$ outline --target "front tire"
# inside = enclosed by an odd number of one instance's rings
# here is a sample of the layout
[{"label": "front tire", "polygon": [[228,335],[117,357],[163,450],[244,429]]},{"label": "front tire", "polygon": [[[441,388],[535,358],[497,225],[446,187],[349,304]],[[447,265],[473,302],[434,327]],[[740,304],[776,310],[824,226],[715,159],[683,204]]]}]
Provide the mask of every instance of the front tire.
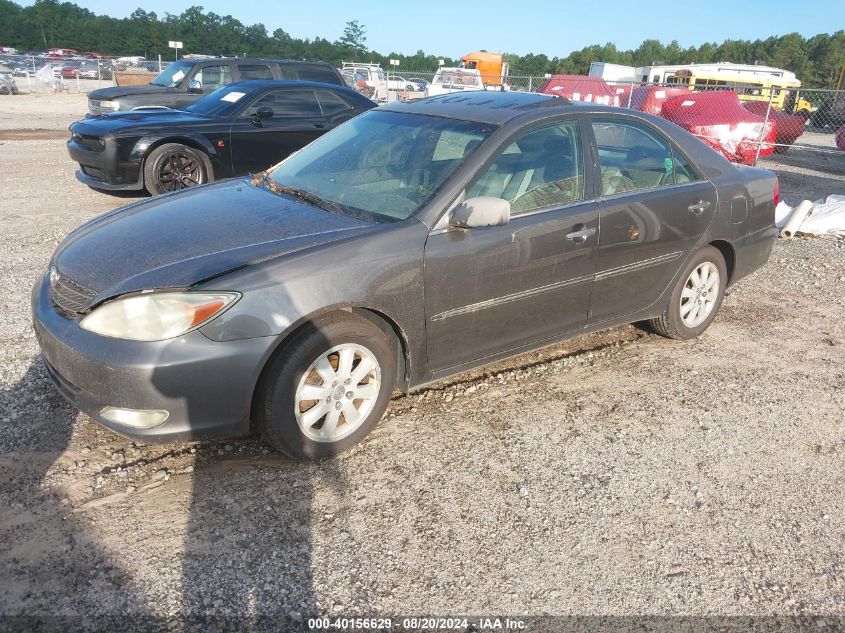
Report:
[{"label": "front tire", "polygon": [[349,313],[330,316],[303,327],[275,355],[265,372],[258,390],[255,405],[257,425],[263,437],[279,450],[293,458],[315,460],[333,456],[360,442],[379,422],[391,398],[396,372],[396,351],[386,335],[366,319]]},{"label": "front tire", "polygon": [[209,182],[213,179],[211,163],[206,154],[187,146],[176,143],[166,143],[154,149],[144,162],[144,180],[145,188],[153,195],[179,190]]},{"label": "front tire", "polygon": [[706,246],[699,251],[688,264],[680,276],[667,307],[662,315],[649,321],[649,325],[657,333],[669,338],[685,340],[697,337],[707,329],[714,319],[722,303],[728,278],[726,264],[723,256],[719,250],[712,246]]}]

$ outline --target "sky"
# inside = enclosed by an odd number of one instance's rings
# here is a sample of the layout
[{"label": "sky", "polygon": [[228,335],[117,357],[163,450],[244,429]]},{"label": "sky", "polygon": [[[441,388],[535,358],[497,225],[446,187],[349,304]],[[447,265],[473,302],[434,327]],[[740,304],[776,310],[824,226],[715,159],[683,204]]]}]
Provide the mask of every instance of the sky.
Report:
[{"label": "sky", "polygon": [[[193,4],[222,15],[230,14],[246,25],[262,22],[271,34],[279,26],[296,38],[323,37],[332,41],[339,38],[347,21],[356,20],[367,28],[367,46],[383,54],[394,52],[411,54],[422,48],[426,53],[457,57],[471,51],[483,49],[523,55],[530,52],[562,57],[591,44],[614,43],[621,50],[635,48],[645,39],[654,38],[666,43],[676,38],[683,47],[728,39],[755,39],[795,32],[808,36],[845,28],[842,0],[710,0],[691,2],[601,0],[595,3],[540,0],[465,2],[430,0],[379,2],[364,0],[322,0],[318,2],[264,1],[198,0],[181,3],[164,0],[70,0],[96,13],[126,18],[139,5],[162,16],[166,12],[178,14]],[[33,0],[17,1],[26,6]]]}]

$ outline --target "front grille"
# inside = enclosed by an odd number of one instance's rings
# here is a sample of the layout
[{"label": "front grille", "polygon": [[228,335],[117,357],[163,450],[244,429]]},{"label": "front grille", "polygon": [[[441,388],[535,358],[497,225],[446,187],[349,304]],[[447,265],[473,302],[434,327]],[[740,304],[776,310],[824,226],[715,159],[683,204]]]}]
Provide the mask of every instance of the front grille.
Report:
[{"label": "front grille", "polygon": [[50,277],[50,296],[55,305],[69,315],[78,317],[84,312],[97,295],[97,291],[88,288],[71,279],[54,269]]}]

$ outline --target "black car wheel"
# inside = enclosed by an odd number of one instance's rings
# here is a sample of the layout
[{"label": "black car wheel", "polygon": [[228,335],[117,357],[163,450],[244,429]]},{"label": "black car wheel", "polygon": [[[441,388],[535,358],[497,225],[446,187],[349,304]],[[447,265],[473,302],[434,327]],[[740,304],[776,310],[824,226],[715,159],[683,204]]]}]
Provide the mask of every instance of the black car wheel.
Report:
[{"label": "black car wheel", "polygon": [[320,459],[330,457],[361,441],[376,425],[383,415],[392,394],[396,372],[396,351],[384,333],[364,318],[346,313],[342,315],[333,315],[303,327],[276,354],[264,372],[254,405],[257,424],[263,436],[275,447],[291,457],[302,459]]},{"label": "black car wheel", "polygon": [[182,144],[168,143],[155,148],[146,159],[144,166],[144,181],[146,189],[153,195],[183,189],[211,181],[212,172],[209,159],[204,153]]},{"label": "black car wheel", "polygon": [[662,315],[647,322],[656,333],[674,339],[692,339],[702,334],[713,321],[722,303],[728,278],[727,269],[724,258],[719,250],[712,246],[707,246],[700,250],[688,264],[680,276],[667,307]]}]

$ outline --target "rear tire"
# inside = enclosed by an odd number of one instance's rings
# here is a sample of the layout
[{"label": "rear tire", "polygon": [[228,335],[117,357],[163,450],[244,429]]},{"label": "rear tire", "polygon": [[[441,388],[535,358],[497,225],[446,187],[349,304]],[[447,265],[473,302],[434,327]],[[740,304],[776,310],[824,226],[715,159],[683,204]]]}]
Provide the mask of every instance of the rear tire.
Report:
[{"label": "rear tire", "polygon": [[257,425],[263,437],[277,449],[293,458],[315,460],[331,457],[358,443],[373,429],[382,417],[392,394],[396,372],[396,352],[391,342],[383,332],[364,318],[348,313],[327,316],[303,327],[276,353],[265,371],[258,389],[254,408]]},{"label": "rear tire", "polygon": [[154,149],[144,161],[144,181],[145,187],[150,194],[154,195],[172,191],[176,191],[212,181],[213,173],[210,160],[206,154],[193,148],[177,143],[166,143]]},{"label": "rear tire", "polygon": [[647,322],[650,328],[657,333],[668,338],[684,340],[695,338],[704,332],[714,320],[724,298],[725,287],[728,279],[726,263],[720,251],[712,246],[706,246],[695,255],[682,272],[670,298],[669,303],[662,315]]}]

